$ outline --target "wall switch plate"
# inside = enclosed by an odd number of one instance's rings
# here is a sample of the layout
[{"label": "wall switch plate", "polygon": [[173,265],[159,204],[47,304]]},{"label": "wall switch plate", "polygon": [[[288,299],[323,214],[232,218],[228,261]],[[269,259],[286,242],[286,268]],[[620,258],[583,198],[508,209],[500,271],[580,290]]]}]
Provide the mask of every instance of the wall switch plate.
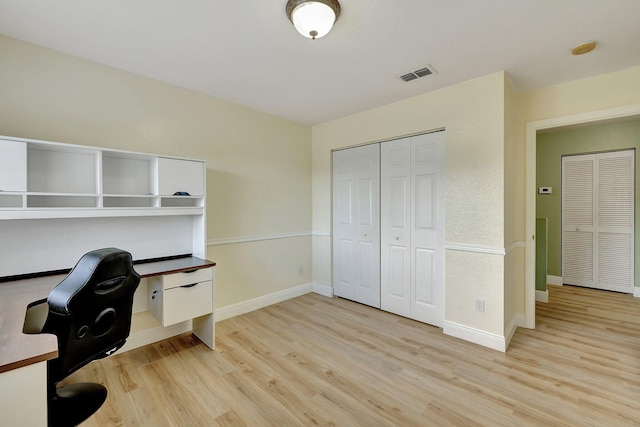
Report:
[{"label": "wall switch plate", "polygon": [[475,311],[480,312],[484,312],[485,310],[485,300],[480,298],[476,298],[475,301]]},{"label": "wall switch plate", "polygon": [[538,193],[541,194],[551,194],[552,192],[552,187],[539,187],[538,189]]}]

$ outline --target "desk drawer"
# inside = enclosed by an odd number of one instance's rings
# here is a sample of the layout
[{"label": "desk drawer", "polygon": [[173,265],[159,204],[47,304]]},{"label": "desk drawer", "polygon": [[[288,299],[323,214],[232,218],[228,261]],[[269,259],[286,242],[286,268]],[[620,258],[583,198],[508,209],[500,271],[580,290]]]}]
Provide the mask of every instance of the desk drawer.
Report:
[{"label": "desk drawer", "polygon": [[212,313],[212,307],[213,287],[212,280],[201,282],[189,287],[180,287],[164,290],[162,299],[163,303],[163,311],[162,321],[163,327],[204,315]]},{"label": "desk drawer", "polygon": [[213,268],[205,268],[189,271],[191,272],[185,272],[175,273],[163,276],[163,286],[165,290],[183,286],[190,285],[206,281],[212,281],[213,277]]}]

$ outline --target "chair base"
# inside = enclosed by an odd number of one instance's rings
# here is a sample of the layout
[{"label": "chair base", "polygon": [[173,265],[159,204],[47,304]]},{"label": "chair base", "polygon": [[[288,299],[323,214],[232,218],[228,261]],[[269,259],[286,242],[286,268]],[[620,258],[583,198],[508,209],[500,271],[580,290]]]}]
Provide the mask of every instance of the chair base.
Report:
[{"label": "chair base", "polygon": [[79,383],[77,384],[72,384],[57,388],[54,395],[50,397],[48,404],[48,423],[50,427],[69,427],[76,426],[94,414],[102,405],[106,399],[107,395],[107,390],[104,386],[94,383]]}]

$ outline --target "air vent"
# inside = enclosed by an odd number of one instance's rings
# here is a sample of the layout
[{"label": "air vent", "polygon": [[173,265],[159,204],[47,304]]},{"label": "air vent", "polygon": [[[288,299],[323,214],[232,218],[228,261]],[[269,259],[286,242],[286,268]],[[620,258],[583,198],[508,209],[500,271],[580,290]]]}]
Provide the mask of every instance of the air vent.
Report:
[{"label": "air vent", "polygon": [[407,73],[409,74],[402,75],[401,78],[403,81],[407,82],[418,78],[418,76],[416,74],[412,73]]},{"label": "air vent", "polygon": [[435,73],[435,71],[432,66],[427,66],[425,67],[420,69],[400,76],[401,79],[406,82],[430,75]]}]

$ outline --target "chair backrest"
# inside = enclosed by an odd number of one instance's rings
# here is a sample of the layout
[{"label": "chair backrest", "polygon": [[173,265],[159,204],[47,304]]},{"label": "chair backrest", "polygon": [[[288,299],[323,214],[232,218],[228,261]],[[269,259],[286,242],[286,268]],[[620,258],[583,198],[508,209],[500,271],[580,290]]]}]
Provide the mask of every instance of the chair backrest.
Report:
[{"label": "chair backrest", "polygon": [[106,248],[92,251],[84,255],[65,279],[52,290],[47,299],[49,310],[42,332],[55,334],[58,339],[58,358],[48,362],[48,381],[55,383],[92,361],[109,355],[124,345],[130,331],[134,293],[141,278],[133,269],[131,253],[115,248]]}]

